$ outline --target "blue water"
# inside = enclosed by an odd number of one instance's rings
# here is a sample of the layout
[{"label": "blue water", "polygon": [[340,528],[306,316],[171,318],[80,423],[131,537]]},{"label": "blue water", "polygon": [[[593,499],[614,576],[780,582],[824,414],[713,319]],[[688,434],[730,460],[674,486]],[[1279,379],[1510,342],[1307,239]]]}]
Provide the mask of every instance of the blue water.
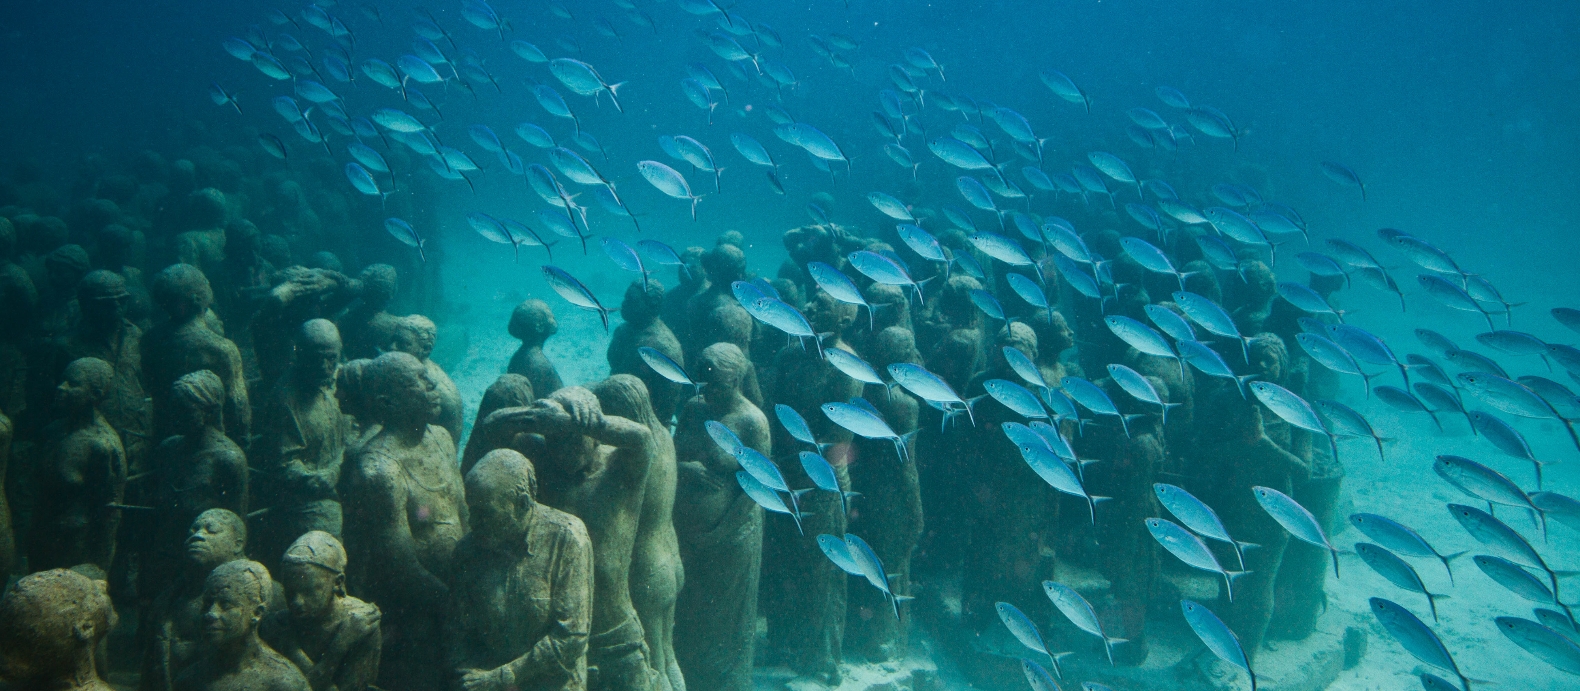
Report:
[{"label": "blue water", "polygon": [[[963,207],[950,169],[914,135],[905,141],[920,166],[918,179],[885,157],[871,115],[904,48],[921,47],[937,59],[948,77],[917,80],[929,94],[967,95],[1021,112],[1046,141],[1044,170],[1063,171],[1098,149],[1120,154],[1142,178],[1165,178],[1186,198],[1211,206],[1210,185],[1233,181],[1301,211],[1314,241],[1339,237],[1369,246],[1395,274],[1410,302],[1403,319],[1392,296],[1359,285],[1342,294],[1351,321],[1389,340],[1400,354],[1419,351],[1409,329],[1427,325],[1467,345],[1485,325],[1480,316],[1447,309],[1415,287],[1416,268],[1375,238],[1376,228],[1395,227],[1433,242],[1517,303],[1514,326],[1560,344],[1577,339],[1546,315],[1550,307],[1580,304],[1580,234],[1572,231],[1580,210],[1580,3],[1538,2],[1511,7],[1473,2],[923,2],[742,0],[731,12],[776,29],[785,44],[762,53],[794,70],[796,86],[776,92],[756,80],[739,81],[698,35],[716,24],[669,3],[637,2],[658,29],[638,27],[613,2],[565,3],[576,19],[553,17],[545,3],[501,0],[494,7],[515,29],[504,36],[466,24],[455,1],[429,7],[460,48],[474,52],[500,85],[420,86],[444,113],[441,122],[358,74],[355,86],[319,78],[342,95],[352,116],[391,106],[419,115],[443,141],[478,159],[475,194],[463,182],[439,180],[414,154],[395,159],[395,190],[386,204],[355,191],[341,173],[348,137],[329,134],[333,160],[279,119],[269,101],[291,90],[223,52],[220,42],[257,24],[268,36],[285,29],[316,50],[329,42],[321,30],[269,24],[266,11],[300,9],[283,2],[12,2],[0,6],[0,178],[39,182],[8,203],[54,204],[37,212],[63,214],[72,193],[99,170],[124,170],[145,149],[171,159],[219,156],[241,161],[251,211],[270,205],[263,176],[292,176],[306,186],[348,264],[386,262],[427,275],[431,290],[401,301],[441,322],[440,361],[450,369],[471,412],[515,345],[502,330],[513,305],[530,296],[554,303],[563,333],[548,345],[570,384],[604,377],[604,332],[595,315],[560,302],[542,280],[543,248],[523,247],[520,260],[470,230],[464,214],[475,211],[527,221],[545,204],[465,134],[469,124],[487,124],[528,163],[549,161],[511,132],[517,122],[534,121],[569,146],[571,122],[545,114],[525,88],[532,82],[556,87],[609,156],[582,153],[619,188],[645,232],[597,207],[589,187],[569,185],[589,207],[593,234],[707,247],[724,230],[742,231],[753,271],[771,276],[785,256],[779,233],[810,222],[804,206],[815,199],[839,223],[875,235],[894,223],[867,203],[867,193],[882,190],[933,216],[945,203]],[[1439,508],[1456,494],[1430,473],[1430,456],[1447,451],[1494,455],[1459,423],[1448,436],[1429,436],[1421,418],[1408,418],[1354,396],[1385,436],[1402,438],[1387,467],[1361,462],[1348,467],[1356,510],[1395,510],[1461,550],[1475,547]],[[1529,657],[1492,629],[1491,615],[1529,613],[1524,604],[1479,575],[1467,560],[1441,627],[1468,674],[1515,688],[1556,688],[1580,682]],[[1371,656],[1333,688],[1411,688],[1414,662],[1364,613],[1364,597],[1387,592],[1414,604],[1351,558],[1345,582],[1328,585],[1336,606],[1371,624]],[[410,53],[413,3],[380,1],[381,25],[347,2],[331,9],[357,37],[352,61]],[[522,61],[506,44],[528,39],[553,57],[575,54],[620,87],[621,114],[606,99],[572,95],[541,65]],[[825,132],[854,160],[833,179],[773,134],[770,103]],[[630,279],[598,252],[562,238],[552,257],[612,307]],[[1162,84],[1227,113],[1241,130],[1238,147],[1195,131],[1152,94]],[[1125,135],[1127,109],[1152,108],[1196,136],[1175,154],[1140,149]],[[1557,425],[1520,422],[1540,457],[1569,461],[1548,471],[1547,488],[1571,494],[1580,490],[1573,449]],[[1082,230],[1140,231],[1128,217],[1068,198],[1037,195],[1032,210],[1069,217]],[[686,100],[679,85],[690,62],[706,63],[731,91],[712,118]],[[724,170],[718,195],[710,175],[664,156],[656,138],[684,133],[705,143]],[[637,173],[636,161],[669,162],[702,197],[693,222],[687,202],[662,195]],[[783,196],[730,146],[729,133],[740,131],[764,143],[782,168]],[[383,232],[383,219],[402,215],[431,240],[429,267]],[[808,36],[839,33],[860,44],[846,52],[855,75],[812,52]],[[1037,78],[1046,69],[1065,72],[1091,97],[1091,110],[1056,98]],[[1342,161],[1365,180],[1368,200],[1322,175],[1320,161]],[[1558,527],[1548,551],[1559,568],[1580,567],[1573,531]],[[930,140],[966,119],[928,103],[922,117]],[[278,135],[292,151],[290,170],[258,149],[259,132]],[[236,94],[244,115],[208,100],[211,81]],[[1514,374],[1547,374],[1536,359],[1505,358]],[[1291,257],[1299,241],[1281,250],[1280,275],[1304,278]],[[1528,466],[1504,458],[1499,468],[1529,486]],[[1120,203],[1135,201],[1134,190],[1110,182]],[[1003,145],[1002,131],[974,117],[971,121]],[[620,38],[601,36],[592,23],[602,16]],[[996,228],[991,214],[972,214],[980,230]],[[283,231],[258,217],[263,232]]]}]

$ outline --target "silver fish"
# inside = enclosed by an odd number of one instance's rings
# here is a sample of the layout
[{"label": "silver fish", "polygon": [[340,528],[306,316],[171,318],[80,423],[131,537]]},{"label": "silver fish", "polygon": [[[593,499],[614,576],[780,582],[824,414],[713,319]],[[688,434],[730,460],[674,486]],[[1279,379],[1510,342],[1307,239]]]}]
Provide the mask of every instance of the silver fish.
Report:
[{"label": "silver fish", "polygon": [[1080,476],[1060,457],[1046,446],[1025,444],[1019,447],[1023,460],[1043,479],[1057,491],[1086,500],[1089,506],[1089,512],[1092,523],[1095,527],[1095,504],[1112,498],[1091,495],[1083,486]]},{"label": "silver fish", "polygon": [[608,319],[612,309],[606,308],[586,286],[563,269],[552,265],[543,265],[542,270],[551,288],[564,299],[577,307],[597,312],[607,332],[609,328]]},{"label": "silver fish", "polygon": [[1096,415],[1112,415],[1119,418],[1123,429],[1128,439],[1128,421],[1132,418],[1139,416],[1121,414],[1113,402],[1103,390],[1091,382],[1077,377],[1065,377],[1060,380],[1060,385],[1066,395]]},{"label": "silver fish", "polygon": [[[1055,672],[1059,671],[1058,659],[1073,654],[1068,652],[1055,654],[1049,651],[1044,640],[1036,626],[1023,612],[1010,603],[997,602],[995,608],[1002,622],[1015,638],[1029,649],[1048,656]],[[1056,685],[1052,688],[1057,689]]]},{"label": "silver fish", "polygon": [[818,489],[831,492],[837,493],[840,498],[842,513],[849,514],[848,501],[851,497],[861,496],[860,492],[847,492],[840,487],[837,475],[833,467],[819,452],[803,451],[798,454],[803,469]]},{"label": "silver fish", "polygon": [[1383,449],[1383,443],[1394,439],[1381,437],[1363,415],[1351,408],[1337,401],[1326,399],[1320,399],[1312,402],[1314,409],[1318,411],[1333,434],[1339,436],[1368,437],[1374,440],[1379,454],[1379,460],[1386,461]]},{"label": "silver fish", "polygon": [[1159,406],[1163,425],[1167,425],[1167,412],[1172,408],[1182,405],[1181,403],[1171,403],[1163,401],[1156,389],[1146,377],[1125,365],[1114,363],[1107,366],[1111,378],[1118,386],[1137,400]]},{"label": "silver fish", "polygon": [[888,581],[889,577],[876,553],[864,540],[852,534],[846,534],[845,538],[853,561],[860,565],[863,573],[871,584],[882,592],[893,608],[895,619],[899,620],[898,604],[902,601],[907,601],[914,598],[894,594]]},{"label": "silver fish", "polygon": [[828,534],[819,534],[816,540],[821,551],[839,568],[847,574],[864,577],[860,565],[856,563],[850,554],[848,544],[842,537]]},{"label": "silver fish", "polygon": [[1534,453],[1523,435],[1507,423],[1489,413],[1480,410],[1470,412],[1470,417],[1473,428],[1476,432],[1506,454],[1510,456],[1531,462],[1534,468],[1537,490],[1542,488],[1542,471],[1547,462],[1535,458]]},{"label": "silver fish", "polygon": [[1197,536],[1179,525],[1167,520],[1158,518],[1147,518],[1145,522],[1146,527],[1158,543],[1188,566],[1218,574],[1224,577],[1228,601],[1233,602],[1233,581],[1251,572],[1245,571],[1230,571],[1222,567],[1209,547]]},{"label": "silver fish", "polygon": [[1495,621],[1499,629],[1510,640],[1523,649],[1557,669],[1574,674],[1580,674],[1580,645],[1551,628],[1539,623],[1515,617],[1497,617]]},{"label": "silver fish", "polygon": [[1349,515],[1349,522],[1368,537],[1390,550],[1407,556],[1436,558],[1443,563],[1452,586],[1453,576],[1451,561],[1466,553],[1462,551],[1446,555],[1440,554],[1413,529],[1386,517],[1375,514],[1359,513]]},{"label": "silver fish", "polygon": [[1177,341],[1176,345],[1181,358],[1206,375],[1233,380],[1238,388],[1242,398],[1246,398],[1245,383],[1259,375],[1236,376],[1220,354],[1196,340]]},{"label": "silver fish", "polygon": [[1114,664],[1112,653],[1114,646],[1129,641],[1121,638],[1107,636],[1095,611],[1091,604],[1075,590],[1066,585],[1049,580],[1043,582],[1043,590],[1056,607],[1078,628],[1097,637],[1103,641],[1110,663]]},{"label": "silver fish", "polygon": [[1172,359],[1178,361],[1183,377],[1186,371],[1184,361],[1158,332],[1135,319],[1121,315],[1112,315],[1104,318],[1104,322],[1115,336],[1144,354]]},{"label": "silver fish", "polygon": [[1016,383],[1001,379],[992,379],[984,381],[984,388],[992,398],[1022,417],[1034,419],[1047,419],[1048,415],[1035,394]]},{"label": "silver fish", "polygon": [[1487,555],[1478,555],[1472,558],[1475,564],[1490,578],[1511,592],[1525,599],[1538,604],[1560,606],[1567,611],[1569,606],[1557,602],[1548,586],[1523,567],[1502,557]]},{"label": "silver fish", "polygon": [[1355,543],[1355,550],[1358,556],[1377,573],[1400,588],[1421,594],[1427,597],[1434,622],[1438,621],[1436,606],[1436,599],[1445,595],[1430,593],[1413,568],[1397,556],[1382,547],[1369,543]]},{"label": "silver fish", "polygon": [[1264,510],[1293,536],[1300,540],[1325,549],[1331,553],[1335,572],[1335,578],[1339,578],[1339,550],[1331,544],[1317,519],[1306,509],[1292,498],[1272,488],[1256,486],[1252,488],[1253,495]]},{"label": "silver fish", "polygon": [[1170,484],[1154,483],[1154,492],[1162,506],[1186,527],[1197,534],[1207,538],[1228,544],[1234,549],[1241,570],[1244,570],[1243,551],[1259,546],[1253,543],[1234,541],[1228,533],[1226,528],[1215,512],[1203,502],[1182,488]]},{"label": "silver fish", "polygon": [[1457,504],[1449,504],[1450,513],[1473,538],[1497,551],[1500,555],[1524,566],[1539,569],[1547,574],[1555,596],[1560,592],[1557,574],[1521,535],[1495,517],[1476,508]]},{"label": "silver fish", "polygon": [[1257,691],[1257,677],[1250,667],[1249,660],[1237,637],[1221,619],[1201,604],[1188,600],[1181,600],[1181,606],[1186,622],[1208,648],[1215,655],[1226,662],[1245,671],[1250,679],[1251,691]]},{"label": "silver fish", "polygon": [[824,403],[820,408],[831,421],[850,432],[868,439],[889,439],[895,446],[896,453],[903,462],[909,459],[904,445],[915,432],[902,436],[894,432],[885,420],[878,414],[861,406],[845,403]]},{"label": "silver fish", "polygon": [[1369,601],[1372,612],[1392,638],[1414,657],[1423,663],[1455,674],[1461,681],[1464,691],[1469,691],[1469,681],[1459,670],[1451,655],[1434,632],[1405,608],[1386,599],[1373,597]]},{"label": "silver fish", "polygon": [[1309,403],[1296,394],[1278,385],[1263,381],[1257,381],[1249,385],[1252,392],[1261,403],[1283,420],[1297,427],[1324,435],[1336,449],[1336,441]]},{"label": "silver fish", "polygon": [[974,425],[973,401],[962,399],[945,380],[919,365],[911,363],[895,363],[888,366],[888,372],[895,382],[912,394],[924,400],[935,402],[946,406],[959,405],[965,408],[972,423]]},{"label": "silver fish", "polygon": [[849,351],[841,348],[827,348],[824,353],[825,359],[838,370],[856,380],[869,384],[888,387],[889,386],[873,368],[868,363]]}]

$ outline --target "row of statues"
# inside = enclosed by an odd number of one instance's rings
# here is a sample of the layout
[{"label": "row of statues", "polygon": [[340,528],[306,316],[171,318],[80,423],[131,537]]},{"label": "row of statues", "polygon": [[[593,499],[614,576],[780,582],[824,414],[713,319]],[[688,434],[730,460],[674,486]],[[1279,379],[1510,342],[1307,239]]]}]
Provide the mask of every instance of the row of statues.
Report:
[{"label": "row of statues", "polygon": [[[803,269],[812,260],[841,267],[852,250],[893,248],[834,225],[785,232],[788,259],[768,285],[803,313],[826,349],[853,352],[881,372],[894,363],[922,363],[971,400],[993,379],[1018,379],[1002,348],[1024,352],[1049,382],[1086,372],[1136,421],[1119,425],[1062,423],[1080,456],[1102,461],[1085,470],[1090,493],[1114,498],[1094,511],[1037,481],[999,429],[1018,415],[988,400],[967,417],[947,414],[895,387],[858,381],[819,356],[819,350],[757,323],[734,299],[732,285],[752,277],[738,232],[683,253],[675,287],[640,279],[626,290],[607,355],[611,377],[567,387],[543,346],[558,330],[549,304],[525,300],[506,326],[523,343],[465,423],[462,393],[432,356],[438,336],[434,321],[385,311],[401,293],[393,266],[369,265],[352,279],[329,259],[272,270],[241,290],[228,275],[222,301],[199,265],[174,263],[151,276],[108,268],[81,272],[58,327],[31,305],[0,304],[36,326],[0,336],[0,365],[13,352],[24,370],[0,425],[0,460],[17,451],[0,517],[0,567],[30,571],[0,604],[0,640],[28,639],[29,656],[6,655],[5,679],[14,684],[132,666],[143,690],[260,688],[749,690],[754,667],[773,663],[832,685],[846,659],[903,660],[916,614],[959,650],[997,626],[994,603],[1012,600],[1038,616],[1039,582],[1062,569],[1091,569],[1105,582],[1098,613],[1111,635],[1129,639],[1119,662],[1138,665],[1147,655],[1146,617],[1167,576],[1141,520],[1158,514],[1153,482],[1184,484],[1217,508],[1236,536],[1258,543],[1226,617],[1252,652],[1265,636],[1299,637],[1309,631],[1321,601],[1322,562],[1285,557],[1286,536],[1248,498],[1211,488],[1265,485],[1306,498],[1332,490],[1343,470],[1302,432],[1262,412],[1229,382],[1201,377],[1127,348],[1101,325],[1105,314],[1136,314],[1167,286],[1126,259],[1112,262],[1120,292],[1105,305],[1065,297],[1055,309],[1006,308],[1013,320],[995,323],[972,300],[983,289],[1016,305],[999,266],[981,276],[939,274],[922,302],[893,286],[865,284],[863,310],[824,293]],[[1219,284],[1210,268],[1186,275],[1187,289],[1222,300],[1252,339],[1243,373],[1315,395],[1334,385],[1284,346],[1300,328],[1278,304],[1266,265],[1248,258],[1244,282]],[[707,428],[714,421],[778,465],[792,488],[811,487],[780,407],[806,420],[843,492],[801,494],[799,521],[765,513],[735,479],[742,467]],[[893,595],[918,601],[893,609],[879,590],[850,583],[812,538],[860,534],[888,570]],[[867,400],[906,443],[856,437],[820,413],[822,403]],[[1096,374],[1113,361],[1141,371],[1173,409],[1165,420]],[[137,612],[131,666],[98,652],[119,610]],[[647,347],[680,364],[700,386],[695,391],[658,374],[637,353]],[[954,254],[975,251],[957,231],[939,237]],[[0,277],[25,278],[0,245]],[[1092,233],[1094,250],[1118,235]],[[139,294],[156,309],[135,313]]]}]

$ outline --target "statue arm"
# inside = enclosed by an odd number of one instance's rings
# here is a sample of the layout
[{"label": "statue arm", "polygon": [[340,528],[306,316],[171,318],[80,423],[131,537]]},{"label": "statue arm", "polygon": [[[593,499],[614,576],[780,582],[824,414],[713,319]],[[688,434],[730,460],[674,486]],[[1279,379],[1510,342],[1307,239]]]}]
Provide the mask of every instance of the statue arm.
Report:
[{"label": "statue arm", "polygon": [[491,414],[483,421],[483,427],[487,433],[495,438],[505,438],[516,433],[544,433],[572,422],[570,414],[556,402],[548,399],[542,399],[529,406],[500,409]]},{"label": "statue arm", "polygon": [[120,522],[119,510],[110,508],[110,504],[122,503],[127,473],[124,452],[117,442],[101,444],[95,451],[93,462],[94,474],[98,476],[92,483],[92,492],[89,505],[100,517],[90,535],[88,552],[92,562],[108,570],[115,548],[115,538]]},{"label": "statue arm", "polygon": [[617,471],[629,481],[644,483],[652,460],[656,453],[656,441],[652,432],[647,426],[620,416],[601,416],[601,421],[591,425],[586,434],[597,441],[620,449],[622,453],[615,454],[612,458],[620,462]]},{"label": "statue arm", "polygon": [[224,409],[226,433],[239,445],[245,448],[249,445],[252,416],[244,370],[238,348],[230,341],[224,339],[222,350],[226,398]]},{"label": "statue arm", "polygon": [[517,682],[548,675],[552,678],[568,678],[574,676],[587,649],[592,607],[593,575],[593,560],[591,542],[581,530],[564,530],[559,537],[562,554],[552,576],[553,601],[550,615],[553,619],[552,629],[525,654],[505,666]]}]

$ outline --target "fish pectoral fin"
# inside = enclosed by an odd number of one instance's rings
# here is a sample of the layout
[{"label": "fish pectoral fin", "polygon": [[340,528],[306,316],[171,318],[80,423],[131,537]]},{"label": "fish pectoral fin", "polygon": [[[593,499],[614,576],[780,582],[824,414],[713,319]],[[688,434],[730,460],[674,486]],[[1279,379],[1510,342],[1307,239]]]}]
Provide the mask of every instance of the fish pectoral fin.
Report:
[{"label": "fish pectoral fin", "polygon": [[1238,542],[1234,543],[1243,551],[1247,551],[1253,549],[1257,549],[1262,547],[1260,544],[1248,542]]},{"label": "fish pectoral fin", "polygon": [[1089,500],[1094,504],[1099,503],[1106,501],[1112,500],[1114,497],[1100,496],[1088,496]]},{"label": "fish pectoral fin", "polygon": [[1253,571],[1248,570],[1244,571],[1228,571],[1224,572],[1229,581],[1232,582],[1240,578],[1253,573]]}]

